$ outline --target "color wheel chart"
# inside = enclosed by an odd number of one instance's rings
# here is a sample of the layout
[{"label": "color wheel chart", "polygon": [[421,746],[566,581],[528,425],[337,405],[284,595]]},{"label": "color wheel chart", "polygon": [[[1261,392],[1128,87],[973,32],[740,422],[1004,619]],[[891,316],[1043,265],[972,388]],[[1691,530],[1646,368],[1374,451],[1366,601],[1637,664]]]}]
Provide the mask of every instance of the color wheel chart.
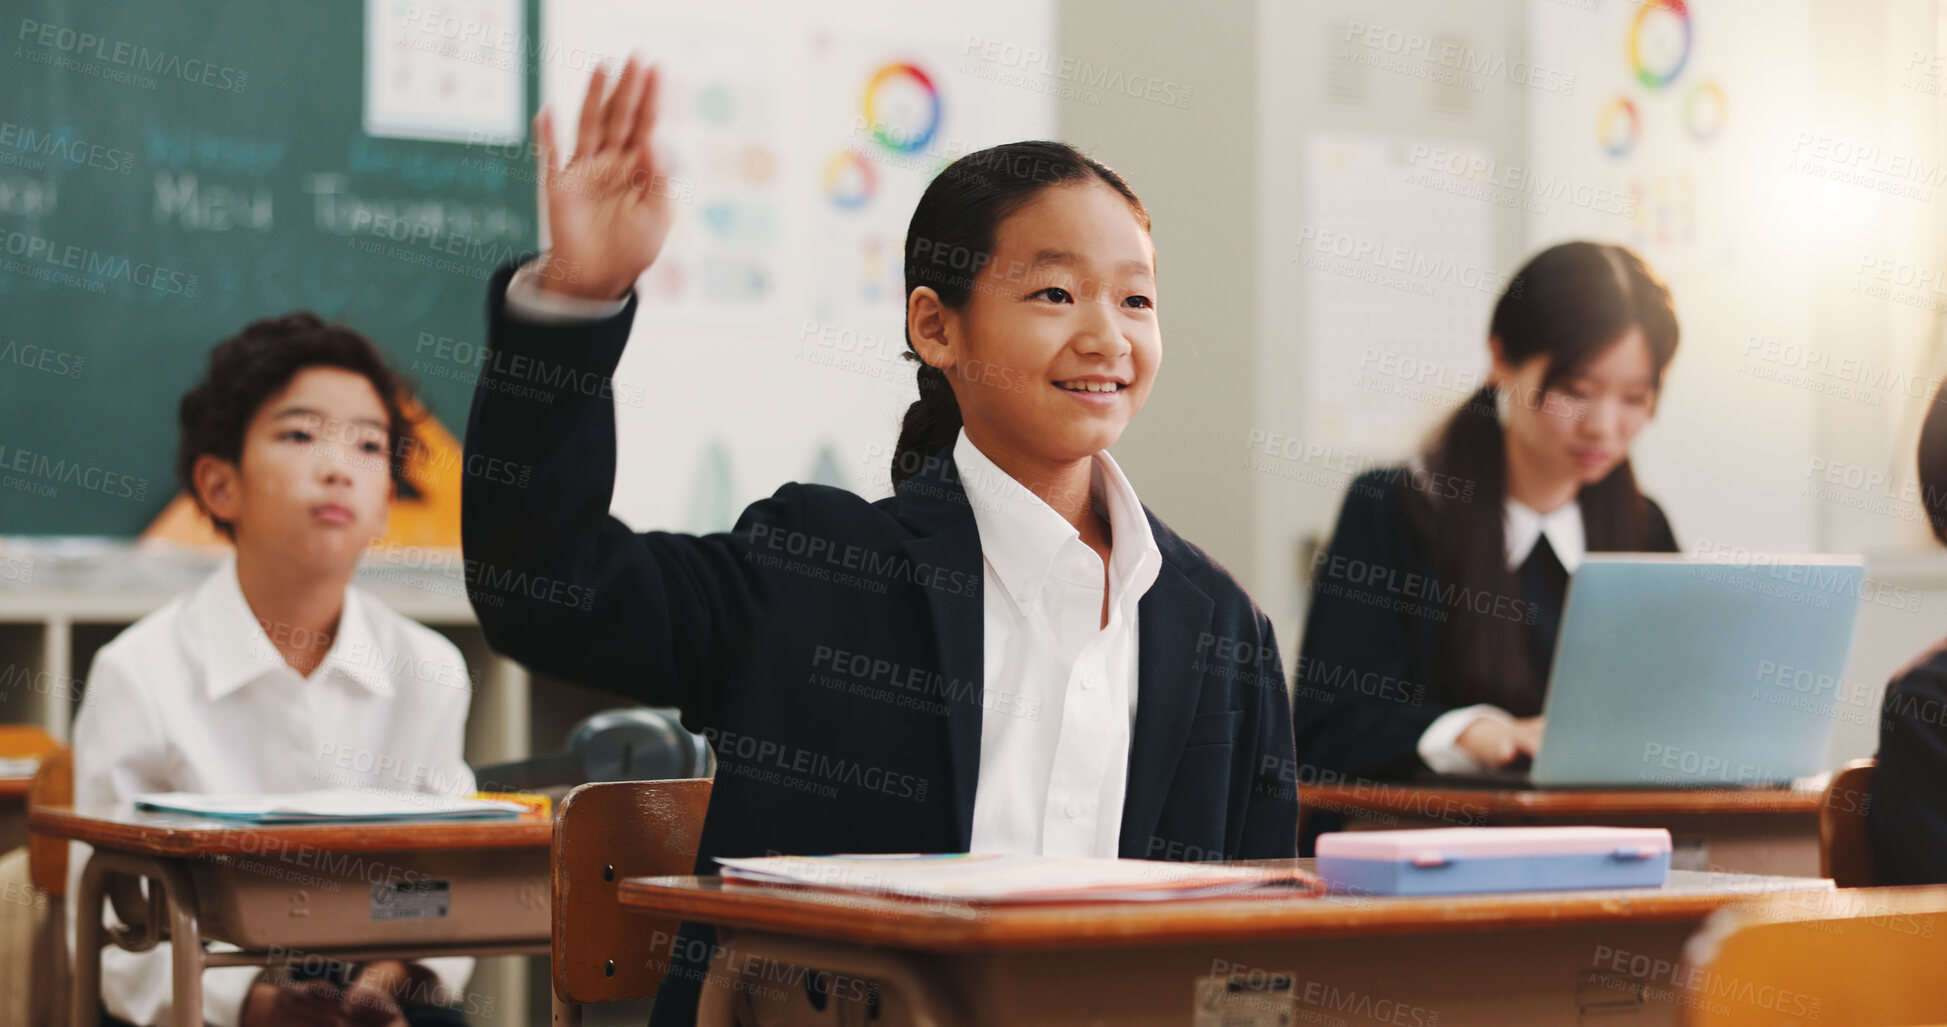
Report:
[{"label": "color wheel chart", "polygon": [[1653,162],[1667,169],[1669,161],[1644,162],[1641,152],[1648,137],[1659,139],[1659,149],[1672,146],[1690,162],[1699,148],[1713,144],[1725,126],[1731,113],[1723,86],[1700,71],[1697,50],[1708,38],[1708,19],[1700,30],[1697,6],[1685,0],[1645,0],[1628,13],[1620,55],[1625,73],[1595,108],[1594,138],[1602,158],[1628,175],[1623,191],[1632,201],[1631,234],[1636,245],[1674,246],[1695,241],[1697,207],[1695,178],[1690,171],[1647,170]]},{"label": "color wheel chart", "polygon": [[[962,72],[967,31],[1048,50],[1053,10],[1047,0],[989,0],[977,10],[899,6],[887,0],[729,0],[703,7],[661,0],[625,4],[543,3],[542,36],[551,44],[646,55],[664,70],[659,133],[679,189],[677,219],[660,259],[638,285],[642,303],[616,378],[643,386],[641,403],[616,407],[617,475],[611,510],[637,528],[703,531],[725,527],[742,508],[789,481],[816,481],[884,495],[900,416],[914,396],[914,366],[903,360],[903,236],[918,198],[937,171],[965,151],[1012,138],[1045,138],[1054,132],[1054,106],[1047,94]],[[588,75],[557,62],[543,67],[543,96],[557,111],[578,108]]]}]

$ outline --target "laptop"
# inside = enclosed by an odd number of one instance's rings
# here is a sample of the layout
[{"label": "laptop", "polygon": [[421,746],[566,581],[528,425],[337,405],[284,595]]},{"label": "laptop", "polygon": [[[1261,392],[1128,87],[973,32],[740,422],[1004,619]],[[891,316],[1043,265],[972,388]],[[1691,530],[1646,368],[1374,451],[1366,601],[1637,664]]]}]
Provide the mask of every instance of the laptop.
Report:
[{"label": "laptop", "polygon": [[1841,683],[1865,583],[1864,560],[1859,556],[1757,555],[1735,561],[1686,555],[1589,553],[1571,579],[1543,711],[1545,726],[1540,750],[1526,774],[1438,775],[1443,784],[1478,782],[1502,787],[1619,788],[1778,786],[1822,772],[1842,690]]}]

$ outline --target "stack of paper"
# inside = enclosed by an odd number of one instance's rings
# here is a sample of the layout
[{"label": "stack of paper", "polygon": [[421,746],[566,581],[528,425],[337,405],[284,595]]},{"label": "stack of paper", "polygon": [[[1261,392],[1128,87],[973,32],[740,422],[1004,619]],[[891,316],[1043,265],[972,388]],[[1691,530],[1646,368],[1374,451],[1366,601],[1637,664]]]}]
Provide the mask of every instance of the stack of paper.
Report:
[{"label": "stack of paper", "polygon": [[1316,878],[1290,867],[1256,867],[1118,859],[1070,858],[1004,854],[894,854],[876,855],[790,856],[717,859],[726,881],[793,885],[841,892],[992,903],[1160,900],[1228,894],[1259,889],[1317,889]]},{"label": "stack of paper", "polygon": [[15,758],[11,757],[0,757],[0,778],[15,778],[32,777],[38,769],[40,762],[38,757]]},{"label": "stack of paper", "polygon": [[514,818],[523,812],[523,806],[509,802],[418,793],[333,789],[290,793],[222,795],[180,792],[143,794],[136,798],[136,809],[262,823],[381,820],[462,820]]}]

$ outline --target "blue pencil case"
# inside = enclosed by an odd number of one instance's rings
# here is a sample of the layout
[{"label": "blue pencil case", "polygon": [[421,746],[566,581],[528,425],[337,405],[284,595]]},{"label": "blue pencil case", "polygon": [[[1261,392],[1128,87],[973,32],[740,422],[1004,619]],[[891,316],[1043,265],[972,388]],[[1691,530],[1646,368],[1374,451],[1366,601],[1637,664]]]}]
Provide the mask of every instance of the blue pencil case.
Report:
[{"label": "blue pencil case", "polygon": [[1358,894],[1419,895],[1654,887],[1665,885],[1671,864],[1672,839],[1667,829],[1591,827],[1472,827],[1418,830],[1341,832],[1322,835],[1317,842],[1317,873],[1332,891]]}]

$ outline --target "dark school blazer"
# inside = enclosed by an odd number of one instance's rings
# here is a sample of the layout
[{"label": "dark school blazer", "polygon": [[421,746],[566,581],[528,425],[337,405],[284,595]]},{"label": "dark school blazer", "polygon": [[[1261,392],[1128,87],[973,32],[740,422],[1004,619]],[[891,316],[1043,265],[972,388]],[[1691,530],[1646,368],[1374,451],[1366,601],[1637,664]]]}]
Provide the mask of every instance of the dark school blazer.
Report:
[{"label": "dark school blazer", "polygon": [[[1405,467],[1368,470],[1351,482],[1330,542],[1315,561],[1312,596],[1292,690],[1300,783],[1353,779],[1400,780],[1426,769],[1417,752],[1417,740],[1439,715],[1463,705],[1450,696],[1449,641],[1456,594],[1448,594],[1433,548],[1414,522],[1407,505],[1411,480]],[[1650,500],[1647,551],[1675,552],[1678,547],[1665,514]],[[1488,597],[1525,621],[1531,610],[1513,607],[1512,597]],[[1560,609],[1537,611],[1533,621],[1560,624]]]},{"label": "dark school blazer", "polygon": [[1914,885],[1947,883],[1947,642],[1923,654],[1893,678],[1885,690],[1880,715],[1880,739],[1867,814],[1875,885]]},{"label": "dark school blazer", "polygon": [[[696,869],[709,874],[714,856],[965,851],[969,848],[984,707],[1021,717],[1060,716],[1004,691],[984,695],[983,554],[975,519],[947,446],[887,499],[872,503],[841,489],[793,483],[747,508],[732,531],[704,536],[634,531],[608,513],[617,457],[611,378],[634,320],[636,300],[611,319],[543,325],[507,316],[503,299],[512,268],[502,268],[491,284],[489,346],[466,429],[462,535],[469,596],[492,647],[545,674],[612,692],[635,702],[679,707],[686,725],[711,740],[719,761]],[[1179,861],[1294,856],[1297,809],[1289,707],[1271,625],[1229,573],[1146,511],[1163,562],[1155,583],[1139,602],[1137,707],[1127,769],[1127,782],[1119,855]],[[701,966],[678,958],[652,1024],[692,1020]],[[713,933],[691,924],[688,937],[708,943]],[[709,944],[683,944],[682,953],[708,955]]]}]

